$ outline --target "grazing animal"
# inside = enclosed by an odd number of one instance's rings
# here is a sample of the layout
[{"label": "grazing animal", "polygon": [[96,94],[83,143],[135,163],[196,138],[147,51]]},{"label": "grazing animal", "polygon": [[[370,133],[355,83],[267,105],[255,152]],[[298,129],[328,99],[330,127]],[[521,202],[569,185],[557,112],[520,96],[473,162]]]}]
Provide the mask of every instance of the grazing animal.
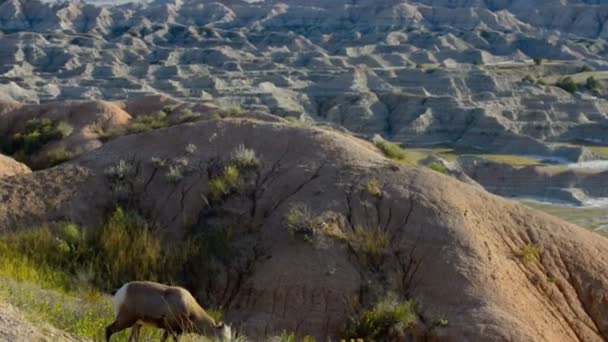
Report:
[{"label": "grazing animal", "polygon": [[105,337],[108,342],[113,334],[132,327],[129,341],[137,341],[142,324],[149,324],[164,330],[161,341],[164,342],[171,335],[175,342],[178,342],[179,336],[183,333],[197,333],[203,335],[207,334],[214,329],[221,329],[225,326],[223,322],[216,322],[197,302],[187,290],[181,287],[164,285],[159,283],[143,281],[128,282],[115,292],[113,299],[115,314],[115,321],[105,328]]}]

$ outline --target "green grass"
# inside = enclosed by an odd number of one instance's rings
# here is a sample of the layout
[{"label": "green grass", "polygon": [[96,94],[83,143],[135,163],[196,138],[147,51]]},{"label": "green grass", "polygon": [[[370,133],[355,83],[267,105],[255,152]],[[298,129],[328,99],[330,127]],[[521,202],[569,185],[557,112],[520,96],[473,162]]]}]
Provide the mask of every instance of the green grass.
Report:
[{"label": "green grass", "polygon": [[405,149],[402,148],[398,143],[390,142],[378,136],[374,138],[374,142],[375,146],[379,149],[389,158],[398,161],[404,162],[408,162],[408,155]]},{"label": "green grass", "polygon": [[362,339],[365,341],[385,341],[390,331],[400,330],[401,332],[405,332],[415,324],[417,317],[414,302],[410,300],[402,301],[390,296],[378,302],[372,309],[363,311],[358,318],[352,319],[344,334],[346,339]]},{"label": "green grass", "polygon": [[552,215],[560,218],[564,220],[592,230],[596,230],[603,226],[608,226],[608,210],[605,208],[584,208],[551,204],[541,203],[533,201],[522,201],[524,204]]},{"label": "green grass", "polygon": [[240,173],[238,168],[234,165],[230,165],[225,167],[222,174],[210,180],[207,193],[210,200],[214,202],[219,202],[232,192],[236,190],[238,186],[240,178]]},{"label": "green grass", "polygon": [[47,152],[47,162],[48,166],[54,166],[60,164],[73,158],[74,157],[74,153],[70,151],[65,148],[58,148]]},{"label": "green grass", "polygon": [[368,193],[373,196],[378,198],[382,197],[382,190],[379,183],[377,179],[371,179],[367,184],[366,188]]},{"label": "green grass", "polygon": [[168,126],[168,122],[166,113],[161,111],[154,113],[150,114],[140,115],[134,118],[131,122],[126,131],[131,134],[135,134],[144,132],[155,129],[163,128]]},{"label": "green grass", "polygon": [[436,161],[428,165],[428,168],[437,172],[444,174],[448,174],[449,171],[443,163]]},{"label": "green grass", "polygon": [[541,246],[535,245],[525,244],[527,245],[522,246],[519,251],[516,252],[516,256],[525,263],[529,263],[539,259],[541,254],[543,250]]},{"label": "green grass", "polygon": [[0,138],[0,151],[5,154],[12,156],[16,159],[29,165],[31,164],[31,157],[46,145],[51,142],[60,140],[72,134],[74,128],[66,122],[62,121],[53,121],[47,118],[36,118],[27,121],[23,131],[16,133],[9,137]]},{"label": "green grass", "polygon": [[386,254],[390,243],[388,233],[378,228],[368,229],[358,226],[346,236],[347,242],[356,253],[363,256],[368,264],[373,267],[379,267],[383,259]]}]

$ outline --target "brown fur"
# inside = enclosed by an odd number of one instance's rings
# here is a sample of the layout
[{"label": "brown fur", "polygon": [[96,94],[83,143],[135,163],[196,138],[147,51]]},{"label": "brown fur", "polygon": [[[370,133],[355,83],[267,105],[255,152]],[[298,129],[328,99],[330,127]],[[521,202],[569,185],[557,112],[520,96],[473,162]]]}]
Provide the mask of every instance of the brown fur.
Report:
[{"label": "brown fur", "polygon": [[141,323],[149,324],[164,330],[163,341],[171,334],[176,341],[179,335],[183,333],[190,333],[207,334],[210,327],[218,329],[223,327],[223,322],[217,322],[211,317],[206,312],[186,289],[175,286],[168,286],[160,283],[135,281],[129,283],[123,304],[117,310],[117,314],[114,322],[106,327],[106,341],[110,340],[112,334],[133,326],[129,340],[137,340]]}]

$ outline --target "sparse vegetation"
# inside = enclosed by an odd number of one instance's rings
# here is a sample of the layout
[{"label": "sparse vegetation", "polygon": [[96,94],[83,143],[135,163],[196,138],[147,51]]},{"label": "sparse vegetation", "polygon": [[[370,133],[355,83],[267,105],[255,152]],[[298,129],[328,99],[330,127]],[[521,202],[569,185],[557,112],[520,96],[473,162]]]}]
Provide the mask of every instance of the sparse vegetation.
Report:
[{"label": "sparse vegetation", "polygon": [[74,157],[74,153],[70,151],[65,148],[58,148],[47,152],[46,158],[47,156],[47,163],[49,167],[57,165],[69,160],[73,158]]},{"label": "sparse vegetation", "polygon": [[259,165],[259,161],[256,155],[255,150],[247,148],[241,143],[232,153],[231,158],[234,163],[240,168],[254,168]]},{"label": "sparse vegetation", "polygon": [[371,179],[367,184],[367,190],[369,194],[373,196],[378,198],[382,197],[382,191],[379,183],[377,179]]},{"label": "sparse vegetation", "polygon": [[178,123],[182,123],[193,122],[201,119],[202,115],[199,113],[195,113],[188,109],[182,111],[179,116],[178,119]]},{"label": "sparse vegetation", "polygon": [[282,331],[280,335],[273,337],[269,339],[269,342],[316,342],[316,339],[314,337],[306,335],[307,336],[300,336],[293,332],[288,331],[284,330],[285,331]]},{"label": "sparse vegetation", "polygon": [[557,87],[561,88],[566,91],[572,93],[573,93],[579,90],[578,84],[574,81],[572,77],[567,77],[560,79],[556,84]]},{"label": "sparse vegetation", "polygon": [[348,233],[346,238],[347,242],[358,255],[362,255],[365,259],[367,264],[375,268],[379,267],[383,259],[387,253],[390,241],[387,232],[379,228],[365,228],[357,225],[352,232]]},{"label": "sparse vegetation", "polygon": [[180,168],[174,165],[171,165],[165,175],[165,179],[169,182],[174,184],[179,182],[184,177]]},{"label": "sparse vegetation", "polygon": [[243,113],[241,108],[237,106],[233,107],[230,107],[222,109],[215,111],[212,115],[213,118],[221,118],[219,119],[226,118],[237,117],[242,116]]},{"label": "sparse vegetation", "polygon": [[601,89],[601,85],[599,81],[592,76],[591,76],[587,78],[586,83],[586,88],[590,90],[597,90]]},{"label": "sparse vegetation", "polygon": [[0,140],[0,150],[5,154],[13,156],[14,158],[27,164],[31,164],[31,156],[35,154],[47,144],[53,141],[59,140],[72,134],[74,128],[66,122],[62,121],[53,121],[47,118],[35,118],[27,121],[23,131],[13,134],[11,137]]},{"label": "sparse vegetation", "polygon": [[167,116],[165,112],[160,111],[155,113],[142,115],[135,117],[128,127],[127,130],[128,133],[133,134],[140,133],[155,129],[163,128],[168,126]]},{"label": "sparse vegetation", "polygon": [[530,75],[526,75],[522,80],[522,82],[524,82],[528,83],[533,84],[535,83],[535,79]]},{"label": "sparse vegetation", "polygon": [[221,175],[210,180],[208,188],[208,195],[210,200],[214,202],[218,202],[220,201],[237,188],[240,178],[240,173],[237,167],[233,165],[229,165],[224,168],[222,175]]},{"label": "sparse vegetation", "polygon": [[448,174],[449,172],[449,171],[445,165],[441,162],[437,161],[434,161],[428,165],[428,168],[437,172],[444,174]]},{"label": "sparse vegetation", "polygon": [[314,214],[309,207],[302,203],[297,203],[292,205],[286,216],[287,229],[292,236],[301,236],[308,242],[314,243],[315,239],[325,237],[325,236],[340,240],[346,239],[340,228],[342,222],[342,218],[339,214],[329,211],[324,212],[320,214]]},{"label": "sparse vegetation", "polygon": [[388,157],[394,160],[401,161],[406,160],[407,156],[406,151],[397,144],[386,140],[379,136],[375,136],[373,141],[376,146]]},{"label": "sparse vegetation", "polygon": [[360,338],[366,341],[384,341],[392,334],[398,336],[403,336],[415,323],[417,319],[414,302],[410,300],[402,301],[397,299],[396,296],[389,296],[379,302],[371,309],[362,312],[359,317],[352,319],[344,334],[346,339],[355,338]]},{"label": "sparse vegetation", "polygon": [[525,263],[529,263],[535,261],[533,260],[538,260],[543,251],[541,246],[535,245],[525,244],[516,254],[516,256]]}]

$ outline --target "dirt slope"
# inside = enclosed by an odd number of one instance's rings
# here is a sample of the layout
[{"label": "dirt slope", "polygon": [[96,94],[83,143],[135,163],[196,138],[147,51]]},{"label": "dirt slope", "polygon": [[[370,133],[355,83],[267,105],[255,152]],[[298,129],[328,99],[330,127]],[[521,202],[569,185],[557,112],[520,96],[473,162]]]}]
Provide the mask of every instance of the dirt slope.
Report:
[{"label": "dirt slope", "polygon": [[12,158],[0,154],[0,178],[5,177],[14,176],[12,175],[24,174],[32,171],[25,165],[17,161]]},{"label": "dirt slope", "polygon": [[38,323],[35,324],[31,322],[16,308],[12,305],[0,302],[0,341],[25,342],[77,341],[80,341],[61,331],[44,324]]},{"label": "dirt slope", "polygon": [[[224,306],[227,319],[252,337],[286,329],[323,337],[337,336],[357,308],[368,307],[390,290],[417,302],[417,323],[411,337],[419,341],[429,334],[455,341],[503,340],[520,341],[602,341],[608,337],[608,239],[437,173],[392,163],[366,142],[333,131],[245,119],[226,119],[217,121],[202,121],[116,139],[64,165],[0,182],[0,219],[0,231],[48,220],[72,220],[93,227],[107,208],[125,199],[151,221],[167,241],[179,238],[193,221],[198,230],[234,228],[232,245],[239,253],[192,290],[203,302]],[[375,258],[352,250],[347,243],[321,235],[312,244],[286,230],[286,217],[295,203],[304,203],[315,217],[324,217],[329,212],[340,218],[339,233],[346,235],[358,229],[383,232],[390,242]],[[218,202],[209,197],[209,179],[217,176],[240,143],[255,150],[260,160],[259,168],[242,171],[242,185]],[[525,262],[516,254],[529,245],[543,247],[538,259]],[[123,168],[122,187],[111,177],[121,159],[130,167]],[[374,195],[366,189],[371,180],[377,180],[382,194]],[[178,168],[182,177],[177,179],[168,176],[170,167]],[[447,327],[435,327],[433,321],[447,319]],[[166,160],[164,167],[150,160],[154,157]]]}]

